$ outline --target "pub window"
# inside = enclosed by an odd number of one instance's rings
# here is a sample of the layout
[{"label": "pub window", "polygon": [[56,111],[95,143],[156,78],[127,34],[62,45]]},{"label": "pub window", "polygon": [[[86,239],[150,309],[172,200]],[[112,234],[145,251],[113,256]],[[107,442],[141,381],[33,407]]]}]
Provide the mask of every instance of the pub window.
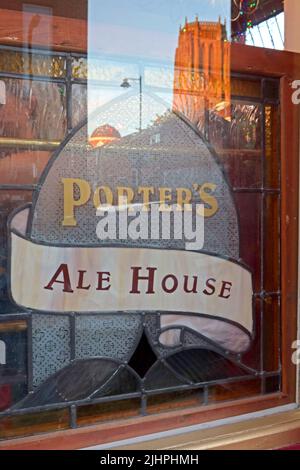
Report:
[{"label": "pub window", "polygon": [[[287,204],[282,172],[281,74],[256,74],[237,62],[238,48],[230,47],[230,1],[211,2],[209,16],[199,2],[191,1],[183,12],[181,2],[130,2],[131,16],[121,14],[127,3],[116,0],[100,11],[96,1],[75,0],[46,2],[35,0],[36,6],[20,8],[22,2],[13,2],[9,13],[16,24],[23,18],[24,29],[18,44],[0,39],[0,440],[95,423],[107,422],[193,408],[201,412],[208,405],[216,406],[211,417],[218,417],[221,403],[245,400],[254,411],[256,403],[269,399],[271,405],[294,400],[286,390],[292,369],[283,373],[286,319],[285,294],[282,278],[287,266],[283,262],[283,205]],[[10,7],[0,1],[3,11]]]}]

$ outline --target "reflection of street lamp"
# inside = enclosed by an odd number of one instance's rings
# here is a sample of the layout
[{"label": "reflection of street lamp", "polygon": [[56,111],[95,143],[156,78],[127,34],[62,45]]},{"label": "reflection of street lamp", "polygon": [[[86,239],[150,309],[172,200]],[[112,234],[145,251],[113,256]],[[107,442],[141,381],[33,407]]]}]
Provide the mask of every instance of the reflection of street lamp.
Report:
[{"label": "reflection of street lamp", "polygon": [[142,76],[139,76],[139,78],[124,78],[122,83],[120,86],[125,89],[127,89],[131,87],[130,81],[137,81],[139,82],[139,86],[140,104],[140,108],[139,125],[139,129],[141,132],[142,128]]}]

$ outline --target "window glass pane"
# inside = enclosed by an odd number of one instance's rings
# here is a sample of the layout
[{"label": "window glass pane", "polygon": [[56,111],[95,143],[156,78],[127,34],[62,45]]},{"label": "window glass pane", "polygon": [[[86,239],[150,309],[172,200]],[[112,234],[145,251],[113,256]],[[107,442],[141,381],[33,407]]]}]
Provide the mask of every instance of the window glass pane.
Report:
[{"label": "window glass pane", "polygon": [[2,81],[5,91],[5,103],[0,108],[0,119],[1,139],[6,138],[10,139],[15,138],[33,140],[62,140],[65,135],[66,127],[66,89],[63,84],[51,83],[44,81],[35,81],[19,79],[3,78]]},{"label": "window glass pane", "polygon": [[[224,0],[206,2],[178,0],[167,1],[113,0],[108,4],[95,0],[53,1],[11,9],[12,21],[21,21],[22,45],[0,44],[0,439],[193,407],[270,394],[281,390],[281,270],[280,79],[231,69],[232,41],[253,41],[255,32],[272,42],[264,27],[274,29],[279,19],[275,16],[244,31],[239,12],[230,22],[230,10],[238,3]],[[254,11],[243,12],[246,17],[259,14],[259,7],[253,2]]]},{"label": "window glass pane", "polygon": [[87,118],[87,86],[80,84],[74,84],[72,87],[72,123],[73,127],[75,127],[82,122]]},{"label": "window glass pane", "polygon": [[16,190],[8,190],[0,189],[0,313],[14,313],[20,309],[10,301],[8,293],[8,284],[9,280],[8,271],[8,253],[9,251],[7,230],[8,218],[12,212],[32,201],[32,191]]},{"label": "window glass pane", "polygon": [[[11,184],[24,185],[29,185],[36,184],[39,180],[40,176],[51,156],[51,152],[46,150],[28,150],[25,148],[16,147],[14,148],[4,148],[0,150],[0,185],[4,184],[13,185]],[[52,146],[56,149],[56,144]]]},{"label": "window glass pane", "polygon": [[72,60],[72,77],[75,79],[79,79],[86,80],[88,71],[87,66],[87,61],[85,57],[73,57]]},{"label": "window glass pane", "polygon": [[56,411],[45,412],[37,414],[29,414],[22,416],[15,416],[3,418],[0,418],[0,433],[1,439],[7,439],[15,437],[20,437],[47,432],[54,432],[59,430],[68,429],[69,415],[68,410],[54,410]]},{"label": "window glass pane", "polygon": [[[261,275],[261,260],[262,252],[261,231],[263,199],[262,195],[258,193],[246,192],[241,192],[236,192],[234,196],[238,210],[240,226],[240,255],[246,265],[250,267],[253,274],[254,291],[258,293],[262,290]],[[250,244],[251,249],[248,248]]]}]

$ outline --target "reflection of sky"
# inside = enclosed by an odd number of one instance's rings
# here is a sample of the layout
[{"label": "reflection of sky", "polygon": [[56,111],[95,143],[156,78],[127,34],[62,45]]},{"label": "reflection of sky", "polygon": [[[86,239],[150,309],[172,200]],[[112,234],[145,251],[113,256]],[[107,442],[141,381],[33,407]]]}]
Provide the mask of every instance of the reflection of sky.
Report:
[{"label": "reflection of sky", "polygon": [[197,15],[204,20],[211,21],[215,21],[219,15],[227,16],[230,3],[226,0],[110,0],[109,2],[101,0],[89,0],[89,12],[92,13],[92,20],[134,28],[139,25],[147,29],[156,29],[157,31],[174,32],[177,28],[179,24],[186,16],[194,17]]},{"label": "reflection of sky", "polygon": [[227,25],[230,25],[230,0],[111,0],[107,1],[99,0],[89,0],[89,52],[98,52],[109,54],[123,55],[145,58],[159,58],[165,60],[173,60],[177,41],[180,24],[183,24],[186,16],[190,22],[198,15],[200,21],[217,21],[220,14],[222,19],[227,18]]},{"label": "reflection of sky", "polygon": [[[193,22],[198,14],[199,21],[218,21],[219,15],[223,23],[226,17],[227,25],[230,25],[230,0],[112,0],[104,2],[103,0],[89,0],[89,36],[88,59],[89,74],[88,99],[89,113],[114,98],[127,92],[120,85],[125,77],[137,78],[142,75],[144,92],[149,87],[171,105],[174,69],[174,58],[178,40],[179,27],[184,24],[185,18]],[[139,93],[139,82],[131,81],[132,89]],[[146,126],[149,120],[144,113],[143,122]],[[94,129],[94,121],[89,127],[90,134]]]}]

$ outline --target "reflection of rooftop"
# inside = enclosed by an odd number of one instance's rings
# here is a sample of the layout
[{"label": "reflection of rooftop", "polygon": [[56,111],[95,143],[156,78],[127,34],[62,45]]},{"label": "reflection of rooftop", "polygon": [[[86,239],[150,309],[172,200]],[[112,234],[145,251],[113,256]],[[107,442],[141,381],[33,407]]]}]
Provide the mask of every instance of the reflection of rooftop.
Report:
[{"label": "reflection of rooftop", "polygon": [[[90,136],[93,137],[94,130],[99,127],[99,123],[104,124],[108,124],[119,132],[121,136],[132,134],[139,131],[140,117],[140,95],[135,87],[129,91],[122,93],[104,104],[89,115],[88,124],[88,131]],[[169,104],[155,94],[145,89],[142,94],[142,108],[143,128],[146,128],[154,122],[158,115],[161,115],[168,110]]]},{"label": "reflection of rooftop", "polygon": [[154,118],[156,119],[146,129],[123,136],[109,143],[103,148],[99,148],[98,152],[107,152],[112,155],[117,151],[118,155],[122,153],[128,153],[129,150],[133,152],[143,153],[147,156],[153,154],[171,156],[169,155],[189,156],[195,152],[195,138],[198,144],[202,140],[199,134],[196,138],[195,132],[186,120],[173,111],[168,111]]},{"label": "reflection of rooftop", "polygon": [[112,142],[116,140],[121,138],[121,136],[117,129],[116,129],[108,124],[106,124],[96,128],[89,139],[89,143],[94,147],[99,147]]}]

